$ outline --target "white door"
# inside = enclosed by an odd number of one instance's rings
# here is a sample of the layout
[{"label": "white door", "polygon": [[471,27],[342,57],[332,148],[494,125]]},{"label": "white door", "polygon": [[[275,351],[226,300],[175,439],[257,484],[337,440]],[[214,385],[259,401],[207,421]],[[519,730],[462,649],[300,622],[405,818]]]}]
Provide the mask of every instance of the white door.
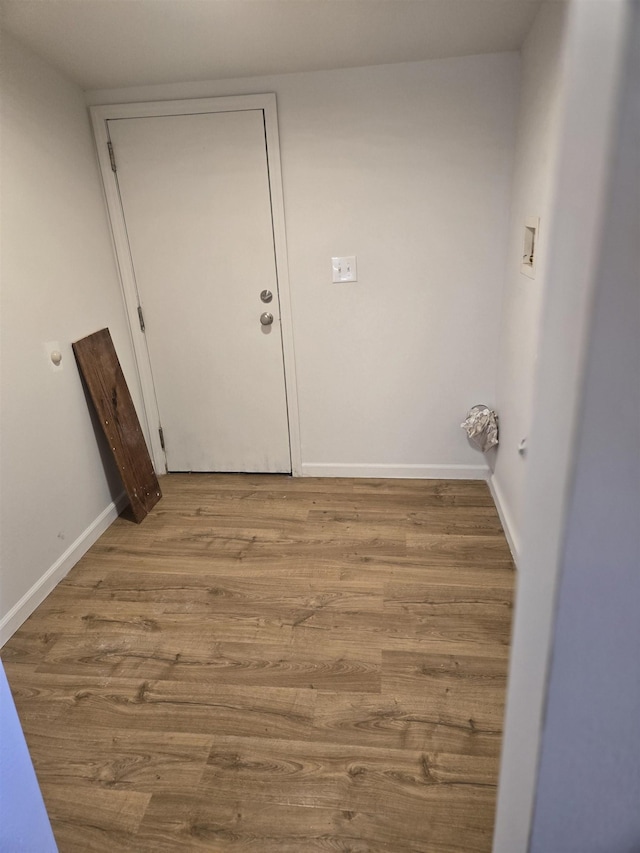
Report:
[{"label": "white door", "polygon": [[[263,110],[253,110],[111,119],[107,123],[117,168],[116,173],[147,340],[169,471],[291,472],[281,330]],[[261,301],[263,290],[273,294],[270,302]]]}]

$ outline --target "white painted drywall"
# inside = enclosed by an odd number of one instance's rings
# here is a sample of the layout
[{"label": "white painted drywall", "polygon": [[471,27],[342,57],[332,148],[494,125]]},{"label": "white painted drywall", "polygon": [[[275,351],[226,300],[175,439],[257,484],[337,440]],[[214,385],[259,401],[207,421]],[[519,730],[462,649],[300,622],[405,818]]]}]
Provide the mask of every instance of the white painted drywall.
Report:
[{"label": "white painted drywall", "polygon": [[[520,441],[528,436],[531,428],[533,392],[539,340],[540,312],[546,280],[546,265],[562,77],[561,59],[562,35],[566,3],[549,2],[542,5],[522,50],[521,88],[512,191],[510,229],[500,336],[496,403],[500,419],[500,444],[496,454],[492,485],[513,550],[517,557],[522,533],[527,457],[517,452]],[[540,217],[535,280],[520,272],[525,222],[528,216]]]},{"label": "white painted drywall", "polygon": [[[110,460],[101,456],[102,444],[94,428],[71,349],[71,342],[107,325],[110,329],[133,394],[138,398],[131,347],[124,314],[87,112],[80,89],[63,78],[57,71],[5,34],[2,39],[2,160],[1,427],[1,501],[0,638],[17,625],[11,619],[11,609],[40,584],[51,567],[61,566],[71,545],[76,559],[82,551],[83,535],[103,514],[121,489]],[[62,355],[61,370],[54,370],[43,343],[57,341]],[[37,600],[21,612],[23,619]]]},{"label": "white painted drywall", "polygon": [[[459,425],[471,404],[495,402],[496,345],[503,277],[519,62],[517,54],[502,54],[346,70],[202,83],[168,85],[87,93],[89,104],[270,92],[277,93],[304,473],[412,476],[484,476],[487,467],[481,454],[470,448]],[[331,256],[357,255],[358,283],[331,284]]]},{"label": "white painted drywall", "polygon": [[[616,630],[611,605],[617,596],[630,595],[637,603],[637,566],[631,576],[613,562],[611,582],[623,582],[618,593],[607,592],[600,611],[598,584],[593,582],[588,564],[576,567],[586,583],[576,582],[571,592],[575,600],[570,604],[573,639],[583,632],[591,641],[589,646],[563,640],[562,614],[556,619],[556,592],[565,557],[565,542],[572,539],[574,503],[584,482],[590,493],[582,496],[579,536],[586,547],[594,540],[586,537],[590,528],[604,535],[596,554],[599,584],[609,567],[599,559],[618,548],[615,524],[599,517],[602,498],[595,493],[621,470],[614,446],[601,431],[602,410],[588,448],[597,456],[586,461],[580,427],[588,359],[595,358],[602,344],[592,332],[594,295],[607,292],[608,283],[602,273],[600,253],[606,223],[610,167],[613,160],[612,133],[620,84],[620,67],[627,26],[628,3],[584,3],[578,0],[569,6],[563,55],[564,64],[558,140],[557,167],[537,368],[523,519],[522,539],[493,853],[525,853],[528,849],[538,777],[538,759],[547,734],[543,728],[549,664],[557,651],[567,656],[562,693],[567,699],[574,685],[593,683],[575,697],[578,707],[600,689],[604,668],[611,666],[622,695],[608,691],[598,700],[596,740],[589,743],[588,728],[567,714],[560,720],[559,741],[566,738],[574,750],[586,749],[592,758],[590,765],[574,755],[572,766],[579,772],[564,774],[554,793],[556,810],[580,804],[582,819],[593,800],[603,750],[619,751],[620,742],[601,709],[622,700],[627,711],[634,700],[633,687],[625,686],[624,678],[632,679],[637,667],[637,647],[619,648],[617,659],[605,634]],[[625,344],[617,349],[614,329],[607,328],[607,345],[617,350],[611,361],[623,367],[620,390],[613,392],[616,408],[610,412],[602,386],[596,387],[597,407],[605,406],[607,420],[619,418],[626,385],[631,382],[628,360],[635,350],[624,326]],[[611,438],[624,438],[624,456],[632,453],[633,426],[616,424]],[[622,280],[616,283],[615,312],[629,295]],[[639,623],[628,624],[628,610],[622,609],[626,639],[632,639]],[[546,853],[575,850],[554,842],[536,848]],[[637,235],[628,221],[622,241],[637,242]],[[614,844],[577,850],[617,850]],[[592,465],[602,469],[602,483],[597,482]],[[606,789],[601,787],[602,801],[612,805]],[[609,458],[617,471],[606,474]],[[606,759],[607,779],[611,779],[611,763]],[[637,182],[637,174],[630,173],[625,180]],[[612,506],[618,509],[618,498],[611,494]],[[571,730],[577,724],[580,737]]]},{"label": "white painted drywall", "polygon": [[635,21],[632,31],[633,52],[629,60],[607,207],[585,381],[585,389],[577,440],[576,469],[567,521],[543,739],[531,847],[532,853],[560,850],[564,853],[634,853],[640,846],[640,678],[638,674],[640,652],[640,240],[640,4],[633,5]]}]

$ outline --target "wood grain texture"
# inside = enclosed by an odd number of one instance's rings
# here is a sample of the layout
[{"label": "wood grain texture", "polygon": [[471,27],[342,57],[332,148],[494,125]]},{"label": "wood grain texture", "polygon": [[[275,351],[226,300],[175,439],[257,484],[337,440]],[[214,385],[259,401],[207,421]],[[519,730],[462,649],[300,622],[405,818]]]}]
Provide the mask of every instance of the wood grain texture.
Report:
[{"label": "wood grain texture", "polygon": [[140,528],[118,519],[1,651],[61,853],[96,851],[226,851],[384,853],[485,853],[490,850],[505,696],[514,572],[486,484],[474,482],[294,479],[268,475],[170,475],[163,479],[164,500]]},{"label": "wood grain texture", "polygon": [[161,498],[161,491],[131,397],[109,332],[106,328],[73,343],[73,351],[90,395],[103,431],[129,499],[133,516],[139,524]]}]

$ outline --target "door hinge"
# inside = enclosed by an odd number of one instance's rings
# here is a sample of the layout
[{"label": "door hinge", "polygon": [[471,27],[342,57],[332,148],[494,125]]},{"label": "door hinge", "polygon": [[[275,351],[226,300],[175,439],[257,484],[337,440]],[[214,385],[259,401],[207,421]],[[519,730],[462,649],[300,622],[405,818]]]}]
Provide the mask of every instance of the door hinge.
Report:
[{"label": "door hinge", "polygon": [[165,443],[163,429],[160,425],[159,430],[159,435],[161,447],[164,452],[165,449]]},{"label": "door hinge", "polygon": [[140,328],[142,332],[145,332],[145,324],[142,310],[141,306],[138,306],[137,310],[139,319]]},{"label": "door hinge", "polygon": [[112,171],[115,173],[117,170],[114,152],[113,146],[111,141],[108,141],[107,144]]}]

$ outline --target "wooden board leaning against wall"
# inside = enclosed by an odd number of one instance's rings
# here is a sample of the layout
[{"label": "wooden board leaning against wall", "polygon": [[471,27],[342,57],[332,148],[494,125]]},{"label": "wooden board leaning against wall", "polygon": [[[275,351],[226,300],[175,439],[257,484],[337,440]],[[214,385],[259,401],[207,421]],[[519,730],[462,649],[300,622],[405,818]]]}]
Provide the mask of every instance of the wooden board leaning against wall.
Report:
[{"label": "wooden board leaning against wall", "polygon": [[109,330],[105,328],[74,343],[73,350],[80,369],[129,499],[133,516],[139,524],[160,499],[162,495],[129,390],[117,356]]}]

